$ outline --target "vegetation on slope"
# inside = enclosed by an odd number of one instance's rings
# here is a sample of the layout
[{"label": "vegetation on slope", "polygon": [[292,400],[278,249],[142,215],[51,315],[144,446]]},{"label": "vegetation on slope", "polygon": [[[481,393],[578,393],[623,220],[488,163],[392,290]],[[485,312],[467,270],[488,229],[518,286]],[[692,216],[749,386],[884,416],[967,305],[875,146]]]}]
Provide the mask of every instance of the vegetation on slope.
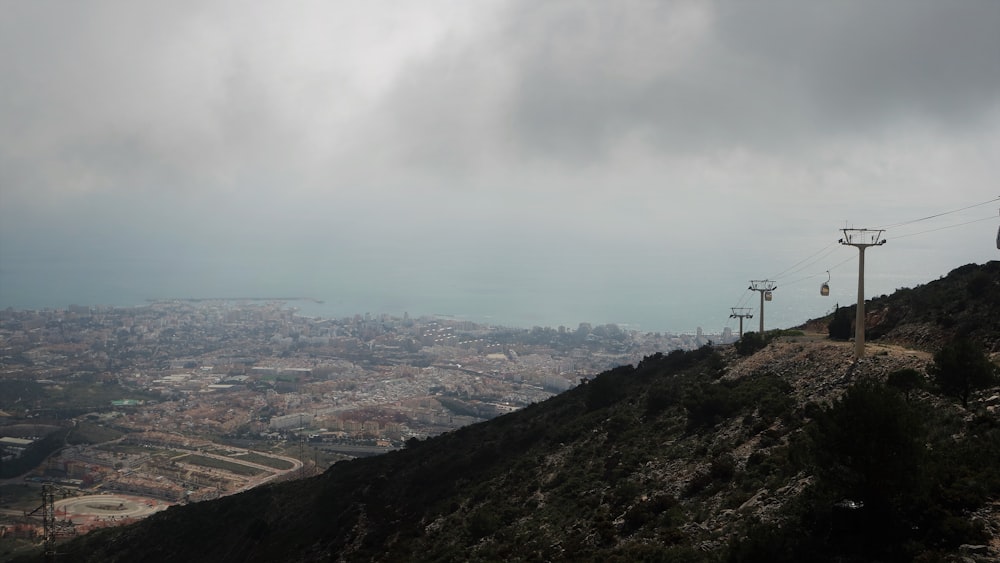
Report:
[{"label": "vegetation on slope", "polygon": [[815,420],[805,427],[808,437],[808,465],[815,482],[785,509],[781,526],[758,526],[734,540],[730,554],[732,561],[910,561],[920,558],[932,561],[956,550],[962,544],[982,543],[990,539],[985,520],[968,517],[1000,494],[1000,425],[995,416],[980,414],[965,422],[960,411],[942,411],[930,401],[907,402],[899,391],[873,380],[863,380],[849,388],[846,394],[830,408],[815,411]]}]

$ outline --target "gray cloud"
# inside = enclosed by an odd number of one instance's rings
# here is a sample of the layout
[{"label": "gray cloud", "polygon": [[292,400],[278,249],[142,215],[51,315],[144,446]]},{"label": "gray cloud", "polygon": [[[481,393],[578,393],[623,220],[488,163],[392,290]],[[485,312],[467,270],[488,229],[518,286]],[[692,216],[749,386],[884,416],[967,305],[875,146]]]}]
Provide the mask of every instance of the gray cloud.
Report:
[{"label": "gray cloud", "polygon": [[1000,38],[994,31],[1000,20],[1000,5],[988,2],[967,2],[955,6],[921,0],[917,2],[839,3],[787,3],[774,10],[761,9],[761,5],[735,4],[726,16],[720,18],[719,34],[731,49],[774,68],[803,86],[799,94],[813,100],[818,112],[840,118],[863,130],[865,124],[878,126],[886,120],[910,117],[969,125],[985,114],[996,110],[1000,94]]},{"label": "gray cloud", "polygon": [[[623,142],[633,138],[671,152],[688,153],[740,149],[783,152],[836,137],[877,135],[911,121],[944,128],[977,129],[1000,108],[1000,36],[994,32],[1000,21],[1000,7],[994,3],[966,3],[959,9],[937,3],[718,3],[706,4],[630,2],[572,4],[527,2],[508,9],[506,21],[474,48],[443,55],[413,69],[389,103],[394,109],[413,108],[395,116],[422,161],[460,155],[506,149],[525,159],[546,158],[602,159]],[[487,139],[504,146],[479,147],[482,129],[493,133]]]},{"label": "gray cloud", "polygon": [[[124,286],[128,295],[265,291],[333,293],[388,306],[437,308],[453,297],[485,315],[536,311],[538,318],[692,325],[717,301],[723,314],[749,278],[768,275],[835,241],[844,220],[873,227],[995,198],[995,162],[1000,144],[1000,3],[867,2],[476,2],[334,4],[306,1],[277,4],[92,2],[87,4],[13,3],[0,14],[0,275],[0,305],[32,302],[32,288],[53,286],[46,295],[71,295],[75,288],[36,283],[29,270],[79,277],[93,297]],[[903,238],[872,265],[875,292],[937,276],[960,262],[996,258],[989,247],[976,246],[996,225],[986,222],[936,238]],[[787,317],[795,322],[829,304],[794,300]],[[812,268],[821,271],[851,257],[844,253]]]}]

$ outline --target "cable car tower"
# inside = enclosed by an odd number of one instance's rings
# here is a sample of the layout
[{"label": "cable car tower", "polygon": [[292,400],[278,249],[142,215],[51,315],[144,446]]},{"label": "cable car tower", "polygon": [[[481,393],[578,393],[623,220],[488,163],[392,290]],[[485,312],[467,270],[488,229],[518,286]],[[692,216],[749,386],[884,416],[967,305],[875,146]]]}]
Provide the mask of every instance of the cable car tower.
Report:
[{"label": "cable car tower", "polygon": [[742,338],[743,334],[743,318],[752,318],[753,316],[750,308],[734,307],[730,309],[733,311],[729,318],[739,318],[739,337]]},{"label": "cable car tower", "polygon": [[748,289],[754,291],[759,291],[760,295],[759,324],[759,334],[763,337],[764,329],[764,301],[772,301],[772,292],[777,289],[776,281],[768,280],[751,280],[750,285]]},{"label": "cable car tower", "polygon": [[865,321],[864,298],[864,257],[866,248],[885,244],[886,240],[882,238],[885,229],[846,229],[842,229],[844,237],[839,240],[839,244],[853,246],[859,249],[859,256],[858,296],[856,309],[855,352],[855,360],[861,359],[864,355],[864,337]]}]

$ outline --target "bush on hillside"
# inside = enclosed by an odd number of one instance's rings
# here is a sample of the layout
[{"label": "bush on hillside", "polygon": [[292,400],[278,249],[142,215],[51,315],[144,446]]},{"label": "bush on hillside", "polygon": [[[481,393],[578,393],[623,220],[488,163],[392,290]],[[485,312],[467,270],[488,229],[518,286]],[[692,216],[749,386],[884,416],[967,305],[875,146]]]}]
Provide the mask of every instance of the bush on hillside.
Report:
[{"label": "bush on hillside", "polygon": [[814,453],[818,475],[843,497],[861,501],[875,510],[892,511],[902,498],[913,493],[919,478],[915,469],[920,467],[925,453],[924,438],[926,431],[917,412],[896,393],[874,380],[864,380],[852,386],[839,401],[817,418],[813,431],[815,446]]},{"label": "bush on hillside", "polygon": [[899,393],[873,380],[864,380],[849,388],[841,399],[828,408],[811,410],[815,420],[807,427],[806,456],[817,480],[786,507],[788,518],[781,526],[754,526],[730,545],[729,561],[783,561],[830,560],[912,560],[915,536],[923,533],[926,493],[929,480],[924,477],[928,453],[924,445],[927,433],[917,407],[907,403]]},{"label": "bush on hillside", "polygon": [[629,382],[630,378],[634,378],[634,369],[630,366],[621,366],[597,376],[589,381],[586,388],[586,403],[588,410],[594,410],[610,406],[624,398],[626,394],[626,387]]},{"label": "bush on hillside", "polygon": [[924,387],[924,378],[919,372],[911,368],[907,368],[892,372],[888,376],[886,382],[888,386],[896,389],[903,393],[906,400],[909,400],[911,391]]},{"label": "bush on hillside", "polygon": [[936,384],[943,394],[960,399],[964,408],[968,406],[968,399],[973,391],[994,385],[997,381],[996,368],[989,360],[980,347],[967,338],[957,338],[943,347],[934,357],[934,363],[930,370]]},{"label": "bush on hillside", "polygon": [[746,332],[734,345],[738,355],[743,356],[749,356],[766,347],[768,340],[767,336],[754,332]]},{"label": "bush on hillside", "polygon": [[969,279],[966,288],[970,297],[974,299],[982,299],[991,296],[996,296],[997,288],[997,284],[993,277],[984,271],[978,271]]},{"label": "bush on hillside", "polygon": [[705,383],[689,388],[682,401],[688,416],[688,425],[689,429],[709,428],[738,413],[756,410],[759,417],[769,423],[776,418],[790,416],[793,401],[788,395],[791,389],[788,383],[773,374],[756,374],[736,380],[729,380],[718,383]]},{"label": "bush on hillside", "polygon": [[[902,392],[924,379],[919,371],[900,370],[891,374],[885,385],[868,378],[850,387],[841,399],[828,408],[809,403],[803,410],[812,423],[790,440],[787,460],[798,458],[795,437],[799,435],[805,469],[815,477],[814,483],[782,510],[785,517],[779,525],[753,524],[731,542],[727,561],[909,561],[918,556],[955,550],[962,544],[981,544],[989,540],[989,533],[973,513],[1000,496],[1000,421],[985,413],[967,419],[961,411],[918,399],[906,401]],[[757,452],[747,460],[746,473],[760,479],[768,463],[780,458]],[[784,470],[797,471],[793,463]]]},{"label": "bush on hillside", "polygon": [[829,337],[834,340],[848,340],[852,337],[850,312],[849,308],[842,308],[838,305],[828,326]]}]

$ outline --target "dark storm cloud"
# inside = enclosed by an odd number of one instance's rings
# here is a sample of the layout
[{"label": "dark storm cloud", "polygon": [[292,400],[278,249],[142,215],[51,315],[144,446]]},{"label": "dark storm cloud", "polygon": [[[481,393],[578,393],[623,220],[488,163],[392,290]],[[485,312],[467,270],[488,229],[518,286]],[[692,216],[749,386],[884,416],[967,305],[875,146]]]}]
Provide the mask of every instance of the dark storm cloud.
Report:
[{"label": "dark storm cloud", "polygon": [[[623,141],[636,140],[681,153],[747,148],[768,151],[796,149],[833,138],[883,134],[900,125],[913,122],[946,129],[979,127],[1000,108],[1000,3],[992,2],[882,2],[727,2],[705,3],[661,2],[521,2],[508,7],[501,24],[472,49],[443,55],[413,69],[392,104],[415,129],[427,132],[414,147],[420,157],[455,156],[478,151],[476,127],[494,128],[491,139],[526,158],[603,158]],[[494,102],[481,108],[483,99]]]}]

